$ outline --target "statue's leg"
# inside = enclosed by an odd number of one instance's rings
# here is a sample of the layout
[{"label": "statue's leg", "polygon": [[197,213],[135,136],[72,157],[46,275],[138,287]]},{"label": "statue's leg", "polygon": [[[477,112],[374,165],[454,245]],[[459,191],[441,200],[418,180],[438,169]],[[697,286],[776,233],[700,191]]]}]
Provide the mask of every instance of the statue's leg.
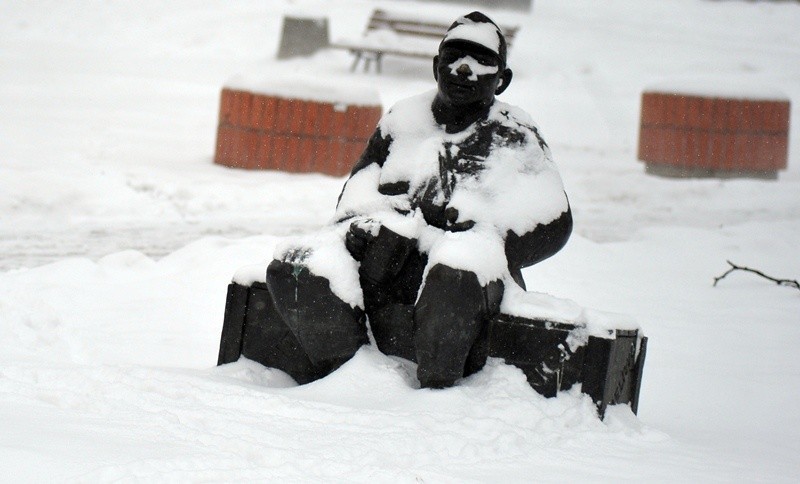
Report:
[{"label": "statue's leg", "polygon": [[273,260],[267,270],[267,283],[274,305],[276,314],[284,325],[289,328],[302,350],[315,368],[317,378],[321,378],[334,371],[353,356],[360,347],[368,342],[364,313],[360,309],[351,307],[332,292],[329,281],[325,278],[311,273],[305,265],[299,262],[289,262]]},{"label": "statue's leg", "polygon": [[428,272],[414,311],[416,356],[418,365],[417,377],[423,387],[441,388],[451,386],[468,372],[474,372],[482,367],[486,359],[485,343],[486,338],[485,327],[489,316],[498,311],[503,287],[501,281],[495,281],[484,287],[479,282],[477,275],[473,272],[456,269],[437,263]]},{"label": "statue's leg", "polygon": [[414,325],[413,316],[414,305],[421,282],[427,258],[416,249],[416,240],[401,236],[382,226],[379,234],[370,243],[360,267],[360,281],[363,292],[365,309],[369,318],[370,326],[378,348],[384,354],[398,356],[415,361],[413,338]]},{"label": "statue's leg", "polygon": [[489,337],[488,339],[489,320],[499,312],[504,290],[503,282],[497,280],[491,282],[483,288],[487,311],[484,314],[484,319],[478,336],[470,349],[464,369],[464,376],[468,376],[477,372],[485,366],[489,351]]},{"label": "statue's leg", "polygon": [[245,357],[258,362],[268,367],[280,369],[284,371],[294,378],[297,383],[302,384],[308,383],[319,378],[318,373],[289,327],[284,323],[283,319],[277,311],[271,295],[267,287],[257,284],[250,288],[242,341],[241,354]]},{"label": "statue's leg", "polygon": [[365,308],[368,315],[373,336],[380,351],[388,355],[400,356],[411,361],[416,361],[413,338],[414,332],[414,306],[422,279],[422,275],[427,261],[424,255],[414,250],[409,256],[401,271],[392,280],[382,283],[377,283],[365,278],[361,277]]}]

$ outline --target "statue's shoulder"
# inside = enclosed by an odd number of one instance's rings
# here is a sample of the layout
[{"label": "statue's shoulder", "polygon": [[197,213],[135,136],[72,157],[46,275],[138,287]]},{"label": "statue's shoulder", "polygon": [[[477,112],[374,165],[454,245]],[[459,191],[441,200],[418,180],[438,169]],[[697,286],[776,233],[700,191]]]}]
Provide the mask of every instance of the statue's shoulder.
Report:
[{"label": "statue's shoulder", "polygon": [[543,150],[548,147],[542,136],[539,128],[530,115],[526,111],[519,107],[496,100],[490,111],[488,121],[498,129],[504,131],[513,138],[528,141],[535,141]]},{"label": "statue's shoulder", "polygon": [[379,127],[384,134],[392,134],[396,138],[396,133],[411,132],[416,132],[430,128],[435,128],[436,125],[432,115],[431,106],[436,94],[436,90],[432,90],[420,94],[403,99],[395,103],[383,117],[380,122]]}]

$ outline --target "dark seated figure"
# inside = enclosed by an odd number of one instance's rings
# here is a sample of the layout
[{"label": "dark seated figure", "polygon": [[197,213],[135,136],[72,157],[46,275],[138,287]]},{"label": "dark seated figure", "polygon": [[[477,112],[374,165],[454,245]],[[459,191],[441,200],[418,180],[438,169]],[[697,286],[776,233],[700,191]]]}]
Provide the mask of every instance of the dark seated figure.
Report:
[{"label": "dark seated figure", "polygon": [[322,232],[280,244],[267,271],[268,314],[259,344],[271,356],[267,362],[290,373],[300,384],[325,376],[346,362],[368,340],[367,321],[380,351],[416,362],[421,387],[444,388],[483,367],[487,357],[487,321],[499,311],[505,288],[510,284],[524,285],[520,269],[544,260],[561,249],[571,233],[572,219],[568,201],[547,145],[526,113],[494,98],[509,87],[513,73],[507,68],[505,39],[495,24],[480,12],[459,18],[449,29],[432,64],[438,89],[399,102],[384,116],[339,196],[335,222]]}]

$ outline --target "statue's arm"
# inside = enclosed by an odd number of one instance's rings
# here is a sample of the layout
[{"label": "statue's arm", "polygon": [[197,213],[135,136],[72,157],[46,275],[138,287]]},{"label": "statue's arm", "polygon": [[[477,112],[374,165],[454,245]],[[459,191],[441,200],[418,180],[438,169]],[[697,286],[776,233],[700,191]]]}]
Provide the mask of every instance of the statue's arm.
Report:
[{"label": "statue's arm", "polygon": [[348,179],[345,183],[338,198],[335,218],[337,223],[347,220],[360,215],[367,216],[371,213],[379,210],[388,203],[385,196],[379,192],[380,172],[388,156],[392,140],[391,136],[383,134],[379,126],[369,140],[367,146],[359,159],[355,164]]},{"label": "statue's arm", "polygon": [[371,218],[379,212],[391,209],[391,202],[388,196],[379,189],[381,170],[388,156],[392,142],[391,136],[383,134],[379,126],[370,138],[364,151],[352,169],[351,174],[344,186],[338,200],[335,219],[337,223],[348,223],[349,227],[345,237],[345,246],[356,260],[362,261],[368,248],[374,241],[380,230],[380,222]]},{"label": "statue's arm", "polygon": [[573,220],[570,207],[567,200],[567,208],[555,219],[547,223],[539,223],[531,230],[521,235],[509,230],[506,235],[505,250],[510,272],[516,281],[524,288],[525,286],[521,276],[521,269],[538,263],[552,256],[564,247],[572,232]]},{"label": "statue's arm", "polygon": [[553,255],[563,248],[571,235],[573,224],[571,210],[568,206],[557,218],[545,224],[539,223],[531,230],[523,234],[519,235],[512,231],[508,232],[506,238],[506,253],[510,266],[521,267],[526,267],[542,261]]},{"label": "statue's arm", "polygon": [[350,177],[352,177],[365,168],[373,164],[377,164],[381,168],[386,161],[393,140],[391,136],[382,132],[379,125],[370,138],[364,151],[358,160],[352,168]]}]

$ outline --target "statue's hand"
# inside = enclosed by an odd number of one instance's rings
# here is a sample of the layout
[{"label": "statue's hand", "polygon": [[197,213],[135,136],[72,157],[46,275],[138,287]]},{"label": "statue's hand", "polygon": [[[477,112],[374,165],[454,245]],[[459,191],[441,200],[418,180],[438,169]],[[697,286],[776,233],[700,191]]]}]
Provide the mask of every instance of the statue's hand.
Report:
[{"label": "statue's hand", "polygon": [[356,221],[351,224],[345,237],[345,246],[356,261],[362,261],[369,243],[374,239],[379,228],[378,222],[370,219]]},{"label": "statue's hand", "polygon": [[468,230],[474,227],[475,222],[471,220],[461,221],[463,222],[458,222],[459,214],[458,210],[452,206],[445,209],[444,213],[446,221],[446,225],[445,230],[453,232],[457,232],[464,231]]}]

